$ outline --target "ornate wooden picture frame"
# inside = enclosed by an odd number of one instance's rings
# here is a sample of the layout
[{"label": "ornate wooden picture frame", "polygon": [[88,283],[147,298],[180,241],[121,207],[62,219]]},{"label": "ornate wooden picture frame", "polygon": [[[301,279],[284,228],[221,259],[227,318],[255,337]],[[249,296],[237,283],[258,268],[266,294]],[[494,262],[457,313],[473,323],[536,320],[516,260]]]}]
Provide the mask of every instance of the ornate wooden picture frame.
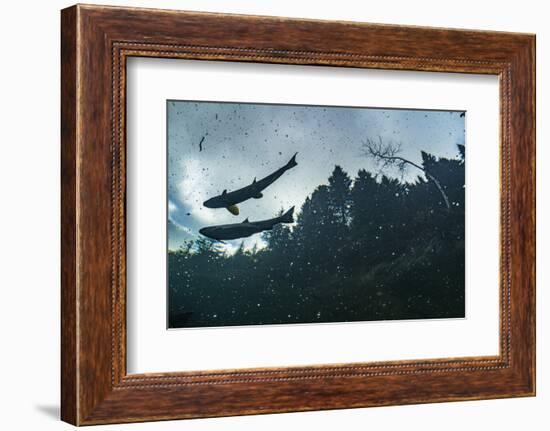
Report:
[{"label": "ornate wooden picture frame", "polygon": [[[62,51],[62,152],[62,371],[61,417],[66,422],[81,425],[329,409],[525,396],[535,395],[535,39],[534,35],[340,22],[78,5],[62,11],[61,45]],[[495,356],[290,367],[142,374],[126,373],[126,234],[125,230],[126,166],[126,60],[133,56],[162,58],[312,65],[359,68],[470,73],[498,75],[500,84],[501,221],[500,231],[500,354]]]}]

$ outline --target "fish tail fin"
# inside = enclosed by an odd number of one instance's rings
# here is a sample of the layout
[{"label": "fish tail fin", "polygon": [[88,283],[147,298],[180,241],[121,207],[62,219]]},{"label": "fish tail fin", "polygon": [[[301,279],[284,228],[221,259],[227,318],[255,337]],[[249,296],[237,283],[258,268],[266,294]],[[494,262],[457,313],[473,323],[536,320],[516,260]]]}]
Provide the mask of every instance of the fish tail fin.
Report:
[{"label": "fish tail fin", "polygon": [[289,169],[293,167],[297,166],[298,163],[296,161],[296,154],[297,156],[298,152],[296,152],[289,161],[286,166],[287,169]]},{"label": "fish tail fin", "polygon": [[286,223],[292,223],[294,222],[293,213],[295,208],[294,206],[290,208],[290,209],[280,216],[280,218],[281,222]]}]

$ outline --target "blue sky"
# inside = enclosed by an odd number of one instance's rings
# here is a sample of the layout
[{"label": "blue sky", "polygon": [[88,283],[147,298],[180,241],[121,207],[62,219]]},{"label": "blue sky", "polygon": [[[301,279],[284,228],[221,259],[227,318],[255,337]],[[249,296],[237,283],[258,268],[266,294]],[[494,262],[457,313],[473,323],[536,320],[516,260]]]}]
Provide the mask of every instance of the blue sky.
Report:
[{"label": "blue sky", "polygon": [[[183,240],[197,238],[199,228],[210,225],[241,222],[246,216],[251,220],[271,218],[280,210],[296,206],[297,210],[318,185],[325,183],[337,163],[353,178],[361,168],[377,173],[374,163],[363,155],[362,146],[368,138],[401,144],[401,155],[415,162],[421,162],[421,149],[439,157],[457,157],[457,144],[465,144],[465,118],[455,111],[411,110],[372,108],[177,101],[168,100],[167,104],[168,124],[168,212],[171,223],[169,230],[169,249],[177,249]],[[255,177],[262,178],[285,164],[296,151],[298,164],[265,190],[263,199],[253,199],[239,204],[240,216],[234,216],[224,209],[209,209],[202,206],[202,201],[219,194],[225,189],[230,191],[249,185]],[[258,234],[245,240],[245,247],[262,244]],[[405,173],[405,179],[413,179],[421,172],[412,168]],[[241,240],[229,242],[223,246],[230,252],[240,244]],[[202,139],[202,152],[199,145]]]}]

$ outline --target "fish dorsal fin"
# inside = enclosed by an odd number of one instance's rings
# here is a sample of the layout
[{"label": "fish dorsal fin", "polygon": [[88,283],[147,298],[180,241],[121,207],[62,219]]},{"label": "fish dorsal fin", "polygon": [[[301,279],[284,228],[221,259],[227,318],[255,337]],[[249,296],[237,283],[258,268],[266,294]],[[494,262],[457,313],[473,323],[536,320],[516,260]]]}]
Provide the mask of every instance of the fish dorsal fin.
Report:
[{"label": "fish dorsal fin", "polygon": [[227,189],[224,189],[222,193],[222,197],[223,196],[227,194]]},{"label": "fish dorsal fin", "polygon": [[249,218],[248,217],[241,223],[249,223]]},{"label": "fish dorsal fin", "polygon": [[256,177],[254,177],[253,182],[254,185],[256,182]]}]

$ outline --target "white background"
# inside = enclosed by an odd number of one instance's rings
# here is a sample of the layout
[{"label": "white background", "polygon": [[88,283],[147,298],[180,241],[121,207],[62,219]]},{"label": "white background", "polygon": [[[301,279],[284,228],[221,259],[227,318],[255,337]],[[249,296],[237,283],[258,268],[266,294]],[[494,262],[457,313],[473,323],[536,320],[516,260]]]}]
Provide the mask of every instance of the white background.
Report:
[{"label": "white background", "polygon": [[[71,3],[62,1],[4,2],[0,19],[2,60],[0,87],[0,106],[2,155],[0,161],[2,209],[0,222],[0,313],[2,336],[0,399],[2,407],[0,427],[11,430],[28,429],[53,430],[71,428],[57,420],[59,405],[59,56],[59,9]],[[290,0],[256,1],[199,0],[195,1],[140,0],[111,2],[106,0],[101,3],[183,9],[333,19],[343,19],[387,23],[532,32],[537,32],[538,191],[538,349],[538,397],[531,398],[274,415],[99,427],[95,429],[175,430],[346,429],[469,430],[483,427],[500,430],[547,429],[550,418],[548,410],[550,395],[548,310],[550,306],[549,297],[544,288],[549,282],[549,273],[544,264],[550,257],[550,233],[544,221],[550,218],[550,172],[542,170],[550,161],[550,151],[545,144],[550,130],[545,119],[550,117],[548,53],[550,49],[550,32],[545,2],[532,0],[483,2],[464,0],[459,2],[411,1],[359,2],[355,0],[320,2]]]},{"label": "white background", "polygon": [[[128,325],[128,373],[340,363],[470,356],[498,355],[499,219],[499,84],[497,76],[436,73],[277,65],[262,65],[147,58],[130,60],[128,67],[128,137],[127,150],[128,182],[127,215]],[[361,322],[330,324],[279,325],[166,330],[166,117],[166,99],[210,100],[310,104],[330,104],[338,106],[389,106],[399,108],[420,108],[466,110],[466,142],[468,153],[466,180],[466,318],[383,322]],[[209,84],[183,86],[181,82]]]}]

